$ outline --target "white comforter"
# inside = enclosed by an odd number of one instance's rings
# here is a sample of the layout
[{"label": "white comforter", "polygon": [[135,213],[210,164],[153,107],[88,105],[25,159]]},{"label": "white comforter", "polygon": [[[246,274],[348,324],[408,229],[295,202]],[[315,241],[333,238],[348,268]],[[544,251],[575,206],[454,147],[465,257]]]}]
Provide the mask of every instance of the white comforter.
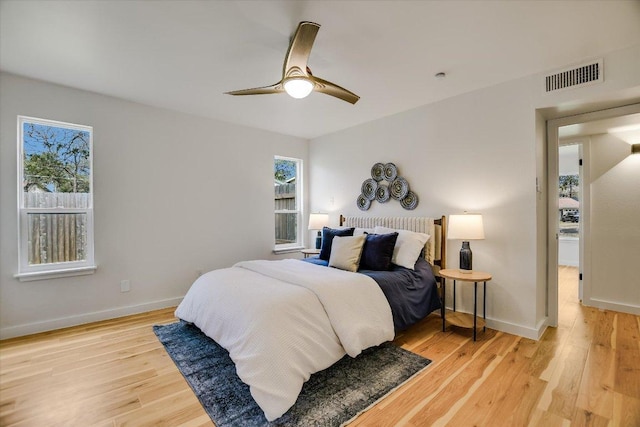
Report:
[{"label": "white comforter", "polygon": [[196,280],[176,311],[176,316],[194,324],[228,351],[241,380],[250,386],[252,396],[270,421],[282,416],[295,402],[305,381],[314,373],[327,368],[347,354],[354,357],[367,348],[394,339],[394,329],[391,310],[383,293],[375,281],[367,276],[294,260],[275,261],[250,261],[238,263],[234,267],[206,273]]}]

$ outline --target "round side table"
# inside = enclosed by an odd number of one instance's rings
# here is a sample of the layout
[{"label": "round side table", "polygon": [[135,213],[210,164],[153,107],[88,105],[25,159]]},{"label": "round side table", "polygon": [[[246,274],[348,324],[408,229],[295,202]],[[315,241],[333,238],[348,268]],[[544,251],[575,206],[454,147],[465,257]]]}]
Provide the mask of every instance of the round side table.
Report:
[{"label": "round side table", "polygon": [[[472,270],[470,271],[455,269],[441,269],[438,274],[443,278],[442,283],[442,307],[441,311],[442,321],[442,330],[445,331],[447,321],[451,324],[459,327],[468,328],[473,328],[473,340],[476,341],[477,327],[482,327],[486,332],[486,285],[492,278],[490,273]],[[463,313],[456,312],[456,282],[474,283],[474,307],[473,316]],[[453,280],[453,310],[447,315],[445,306],[446,294],[446,279]],[[477,319],[477,294],[478,282],[483,282],[483,315],[482,319]]]}]

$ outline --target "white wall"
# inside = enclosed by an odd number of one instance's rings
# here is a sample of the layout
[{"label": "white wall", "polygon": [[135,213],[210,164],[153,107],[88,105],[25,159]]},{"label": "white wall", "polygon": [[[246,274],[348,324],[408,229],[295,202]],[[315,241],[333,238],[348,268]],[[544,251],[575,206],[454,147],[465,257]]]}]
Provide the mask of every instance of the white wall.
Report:
[{"label": "white wall", "polygon": [[590,155],[591,177],[590,189],[591,199],[590,233],[591,259],[587,261],[591,266],[591,283],[589,292],[585,292],[586,304],[640,315],[640,281],[638,273],[638,262],[640,255],[640,154],[631,155],[630,145],[610,134],[591,135]]},{"label": "white wall", "polygon": [[[545,119],[536,109],[558,107],[557,111],[588,103],[614,99],[619,91],[640,86],[640,46],[604,55],[607,77],[604,84],[550,94],[543,94],[543,74],[536,75],[466,94],[313,140],[310,146],[311,209],[331,211],[335,225],[339,214],[360,214],[355,204],[362,181],[370,176],[370,167],[377,162],[394,162],[421,200],[415,211],[405,211],[393,200],[385,204],[374,203],[366,214],[374,216],[389,215],[405,216],[418,215],[437,216],[465,211],[483,213],[486,240],[471,242],[475,268],[493,273],[493,280],[488,284],[487,303],[488,325],[494,328],[534,338],[539,337],[545,327],[547,307],[546,170]],[[460,241],[450,241],[448,247],[448,267],[457,269]],[[465,311],[472,311],[473,291],[469,288],[459,293],[458,307]]]},{"label": "white wall", "polygon": [[[310,148],[312,209],[330,210],[335,214],[361,214],[355,203],[363,180],[370,177],[370,167],[377,162],[394,162],[421,200],[414,211],[404,211],[396,200],[391,200],[385,204],[374,202],[366,214],[374,216],[396,215],[401,216],[423,215],[436,217],[466,211],[483,213],[486,240],[471,242],[474,269],[491,272],[495,278],[488,284],[487,308],[491,326],[502,329],[530,335],[536,311],[536,247],[535,243],[536,209],[535,115],[527,98],[521,96],[521,82],[512,82],[439,102],[338,133],[313,140]],[[461,310],[472,311],[473,287],[461,287],[458,293]],[[457,268],[461,241],[451,241],[448,247],[448,267]],[[335,201],[334,206],[329,205],[332,197]]]},{"label": "white wall", "polygon": [[[197,271],[229,266],[238,260],[273,257],[273,158],[274,154],[308,159],[308,141],[301,139],[150,107],[100,95],[1,73],[0,78],[0,159],[0,337],[4,338],[177,304],[195,278]],[[17,271],[16,156],[17,114],[94,126],[95,252],[98,269],[94,275],[19,283],[13,276]],[[121,279],[131,279],[131,292],[120,293]]]},{"label": "white wall", "polygon": [[579,238],[573,237],[559,237],[558,242],[558,265],[565,266],[570,266],[579,267]]}]

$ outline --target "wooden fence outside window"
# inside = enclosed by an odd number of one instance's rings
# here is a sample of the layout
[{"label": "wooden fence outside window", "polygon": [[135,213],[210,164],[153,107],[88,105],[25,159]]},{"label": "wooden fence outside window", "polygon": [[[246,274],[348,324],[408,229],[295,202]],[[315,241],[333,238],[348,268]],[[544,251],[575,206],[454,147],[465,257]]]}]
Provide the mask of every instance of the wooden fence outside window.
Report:
[{"label": "wooden fence outside window", "polygon": [[[297,231],[298,227],[297,222],[298,213],[275,213],[275,228],[276,244],[296,243],[297,239]],[[274,185],[275,192],[274,196],[275,206],[275,211],[287,210],[296,211],[296,183],[291,184]]]},{"label": "wooden fence outside window", "polygon": [[[86,213],[67,213],[39,212],[33,210],[27,213],[28,241],[28,257],[30,265],[77,261],[86,260],[88,218]],[[56,209],[54,208],[89,209],[90,193],[59,193],[37,192],[24,192],[24,198],[25,208]]]}]

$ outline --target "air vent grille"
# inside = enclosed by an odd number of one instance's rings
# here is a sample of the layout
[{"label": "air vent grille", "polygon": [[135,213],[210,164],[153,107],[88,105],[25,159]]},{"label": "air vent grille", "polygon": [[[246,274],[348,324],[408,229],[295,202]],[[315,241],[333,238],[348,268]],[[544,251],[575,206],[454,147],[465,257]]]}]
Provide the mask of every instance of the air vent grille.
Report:
[{"label": "air vent grille", "polygon": [[545,90],[547,93],[569,88],[574,88],[603,82],[603,59],[599,60],[556,72],[545,77]]}]

